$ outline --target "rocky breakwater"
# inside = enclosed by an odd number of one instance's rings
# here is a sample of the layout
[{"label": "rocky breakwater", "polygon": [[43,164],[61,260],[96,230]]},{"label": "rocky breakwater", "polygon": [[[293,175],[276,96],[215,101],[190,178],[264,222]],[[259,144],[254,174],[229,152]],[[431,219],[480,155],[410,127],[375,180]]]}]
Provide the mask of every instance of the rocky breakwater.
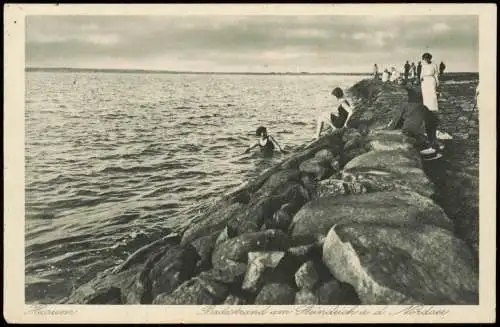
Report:
[{"label": "rocky breakwater", "polygon": [[473,304],[478,302],[478,275],[470,248],[453,234],[453,223],[438,204],[431,199],[435,188],[422,169],[422,163],[410,140],[397,131],[383,131],[375,128],[386,123],[388,112],[406,101],[403,90],[370,81],[361,81],[349,90],[356,102],[356,111],[351,128],[339,130],[323,137],[289,157],[240,189],[220,199],[187,229],[168,235],[138,251],[112,271],[104,273],[74,291],[64,303],[139,304],[220,304],[233,305],[256,304]]}]

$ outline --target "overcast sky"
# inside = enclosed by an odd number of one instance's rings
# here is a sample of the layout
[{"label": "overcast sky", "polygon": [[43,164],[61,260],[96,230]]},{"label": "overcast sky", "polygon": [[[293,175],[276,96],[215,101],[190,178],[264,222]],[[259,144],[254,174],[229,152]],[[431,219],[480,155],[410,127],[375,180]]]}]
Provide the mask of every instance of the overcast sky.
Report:
[{"label": "overcast sky", "polygon": [[150,69],[173,70],[266,72],[270,71],[347,72],[370,72],[374,63],[378,63],[380,67],[395,66],[400,67],[405,60],[417,62],[423,52],[431,52],[436,62],[445,61],[449,71],[478,71],[478,16],[471,16],[331,16],[244,16],[240,15],[212,16],[26,16],[26,66],[31,67],[62,67]]}]

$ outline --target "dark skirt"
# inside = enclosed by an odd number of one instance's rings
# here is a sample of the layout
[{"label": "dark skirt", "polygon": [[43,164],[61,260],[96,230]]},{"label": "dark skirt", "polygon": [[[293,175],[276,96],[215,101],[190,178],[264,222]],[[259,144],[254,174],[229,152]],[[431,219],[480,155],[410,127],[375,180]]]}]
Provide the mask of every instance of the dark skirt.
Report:
[{"label": "dark skirt", "polygon": [[335,126],[337,128],[343,128],[348,116],[348,112],[341,106],[340,106],[338,111],[339,115],[338,116],[332,113],[331,116],[331,121],[334,127]]}]

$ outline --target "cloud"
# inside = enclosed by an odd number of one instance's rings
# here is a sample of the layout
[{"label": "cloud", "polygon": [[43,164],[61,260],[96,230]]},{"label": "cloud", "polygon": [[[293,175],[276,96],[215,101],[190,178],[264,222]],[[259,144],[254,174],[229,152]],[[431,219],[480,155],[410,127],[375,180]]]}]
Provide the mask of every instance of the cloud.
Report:
[{"label": "cloud", "polygon": [[433,25],[432,28],[433,31],[438,33],[445,32],[451,29],[447,24],[443,23],[437,23]]},{"label": "cloud", "polygon": [[433,55],[457,58],[450,53],[459,52],[467,55],[459,60],[468,62],[469,67],[477,67],[477,54],[478,31],[478,16],[347,16],[299,16],[283,15],[235,16],[184,15],[180,16],[28,16],[26,22],[26,64],[30,66],[56,66],[61,65],[76,66],[93,65],[104,66],[114,64],[112,59],[116,57],[116,62],[127,63],[127,68],[156,66],[162,70],[168,62],[168,69],[177,69],[176,64],[186,69],[224,70],[229,69],[267,66],[270,71],[277,67],[295,69],[298,62],[307,70],[312,71],[352,65],[353,70],[369,71],[374,60],[382,62],[398,62],[407,56],[413,58],[420,56],[423,50],[432,49]]}]

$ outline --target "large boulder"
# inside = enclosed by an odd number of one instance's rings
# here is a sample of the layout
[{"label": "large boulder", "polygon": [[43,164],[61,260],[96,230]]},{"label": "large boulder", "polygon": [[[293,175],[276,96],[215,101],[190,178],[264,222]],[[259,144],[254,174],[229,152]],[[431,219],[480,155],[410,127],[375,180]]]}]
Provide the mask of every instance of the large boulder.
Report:
[{"label": "large boulder", "polygon": [[333,225],[353,223],[361,223],[373,225],[400,226],[416,226],[427,224],[452,230],[452,223],[441,208],[429,199],[413,192],[378,192],[343,196],[318,198],[304,205],[294,217],[290,229],[292,235],[313,235],[317,234],[326,235]]},{"label": "large boulder", "polygon": [[336,158],[330,150],[326,149],[322,149],[315,154],[314,158],[324,166],[329,166],[332,161]]},{"label": "large boulder", "polygon": [[386,150],[382,151],[371,151],[356,157],[348,162],[343,168],[347,170],[355,168],[359,169],[364,168],[374,169],[379,168],[390,170],[394,167],[401,167],[422,168],[420,157],[417,151],[399,150]]},{"label": "large boulder", "polygon": [[325,305],[357,305],[361,304],[360,300],[353,287],[349,284],[340,282],[334,279],[332,279],[318,287],[316,293],[318,297],[318,304]]},{"label": "large boulder", "polygon": [[260,292],[257,296],[255,300],[254,304],[259,305],[289,305],[294,304],[295,298],[295,290],[290,286],[286,284],[275,283],[271,283],[263,286]]},{"label": "large boulder", "polygon": [[373,169],[361,168],[355,168],[345,169],[342,174],[342,179],[345,181],[358,183],[364,186],[368,192],[373,192],[394,191],[398,190],[403,191],[412,191],[430,198],[435,194],[435,187],[424,172],[424,171],[418,168],[404,167],[393,167],[389,170],[377,168]]},{"label": "large boulder", "polygon": [[164,293],[160,294],[154,299],[153,304],[170,305],[213,305],[222,303],[228,294],[228,290],[227,286],[212,280],[206,280],[202,278],[196,277],[183,283],[171,293]]},{"label": "large boulder", "polygon": [[300,178],[300,172],[296,169],[283,169],[279,170],[268,178],[266,181],[256,193],[256,196],[267,196],[273,193],[276,189],[285,184],[289,182],[298,182]]},{"label": "large boulder", "polygon": [[478,304],[478,272],[473,263],[473,256],[465,242],[455,237],[450,231],[434,226],[422,225],[417,228],[378,226],[359,224],[332,227],[323,244],[323,261],[337,280],[353,286],[361,301],[364,305],[377,304],[422,304],[427,305]]},{"label": "large boulder", "polygon": [[87,297],[83,299],[82,303],[89,304],[124,304],[122,300],[122,296],[120,288],[114,287],[108,287],[106,288],[100,289],[96,292],[91,294]]},{"label": "large boulder", "polygon": [[227,284],[241,284],[245,273],[247,269],[247,264],[230,260],[226,260],[225,265],[221,267],[211,269],[207,271],[200,273],[198,277],[208,280],[212,280],[220,283]]},{"label": "large boulder", "polygon": [[[113,273],[99,276],[74,290],[65,302],[69,304],[109,304],[113,303],[134,304],[142,304],[141,300],[145,291],[144,287],[137,283],[138,274],[144,269],[144,265],[139,265],[115,274]],[[121,291],[119,295],[117,289]]]},{"label": "large boulder", "polygon": [[182,237],[181,244],[182,245],[188,244],[199,237],[207,235],[213,232],[224,228],[226,224],[236,217],[242,210],[245,206],[239,203],[235,203],[228,205],[220,205],[217,210],[211,213],[207,216],[200,220],[192,224],[184,233]]},{"label": "large boulder", "polygon": [[171,292],[182,283],[192,277],[194,271],[198,260],[200,258],[196,250],[193,246],[190,245],[186,246],[176,246],[169,249],[155,261],[149,273],[149,279],[151,286],[151,293],[153,297],[159,294]]},{"label": "large boulder", "polygon": [[144,263],[149,255],[159,248],[176,245],[180,242],[180,236],[176,233],[171,233],[158,240],[144,246],[137,250],[132,254],[122,263],[118,266],[113,269],[113,273],[119,273],[126,270],[135,265],[140,265]]},{"label": "large boulder", "polygon": [[287,231],[290,224],[292,220],[292,215],[295,214],[294,209],[291,205],[287,203],[282,206],[279,210],[275,212],[271,220],[267,221],[264,225],[265,229],[277,229]]},{"label": "large boulder", "polygon": [[299,305],[310,305],[319,304],[319,300],[318,295],[314,292],[308,289],[300,289],[295,295],[295,300],[294,304]]},{"label": "large boulder", "polygon": [[212,256],[213,268],[222,268],[226,264],[227,260],[231,260],[239,262],[247,263],[247,256],[249,252],[264,251],[280,251],[285,250],[289,247],[290,241],[289,237],[283,232],[279,230],[268,230],[251,233],[247,233],[230,239],[217,246]]},{"label": "large boulder", "polygon": [[320,180],[326,177],[329,172],[331,173],[332,172],[329,166],[329,163],[325,163],[321,161],[316,158],[312,158],[302,162],[299,167],[299,170],[303,173],[309,174],[313,176],[318,180]]},{"label": "large boulder", "polygon": [[225,299],[225,300],[223,304],[226,305],[243,305],[247,304],[247,302],[245,298],[231,294]]},{"label": "large boulder", "polygon": [[282,251],[273,251],[271,252],[252,252],[248,253],[248,265],[244,280],[243,279],[242,289],[248,291],[252,292],[256,292],[262,285],[264,281],[264,274],[267,270],[276,268],[286,253]]},{"label": "large boulder", "polygon": [[223,231],[217,230],[208,235],[199,238],[190,243],[196,250],[200,258],[197,265],[198,270],[205,270],[210,269],[211,263],[211,255],[214,247],[218,238]]},{"label": "large boulder", "polygon": [[242,212],[232,221],[228,224],[229,228],[237,234],[235,235],[259,231],[264,223],[272,219],[274,213],[280,209],[283,204],[289,203],[292,211],[296,211],[308,200],[309,196],[307,190],[301,185],[297,183],[293,183],[288,185],[281,193],[267,197],[260,198],[249,204],[247,209]]},{"label": "large boulder", "polygon": [[315,265],[313,261],[307,261],[296,271],[295,276],[295,280],[296,284],[299,289],[313,289],[316,285],[319,280],[318,274],[315,268]]},{"label": "large boulder", "polygon": [[388,151],[393,150],[410,151],[414,150],[413,140],[407,136],[403,134],[401,130],[378,130],[371,133],[367,139],[367,149],[374,151]]}]

